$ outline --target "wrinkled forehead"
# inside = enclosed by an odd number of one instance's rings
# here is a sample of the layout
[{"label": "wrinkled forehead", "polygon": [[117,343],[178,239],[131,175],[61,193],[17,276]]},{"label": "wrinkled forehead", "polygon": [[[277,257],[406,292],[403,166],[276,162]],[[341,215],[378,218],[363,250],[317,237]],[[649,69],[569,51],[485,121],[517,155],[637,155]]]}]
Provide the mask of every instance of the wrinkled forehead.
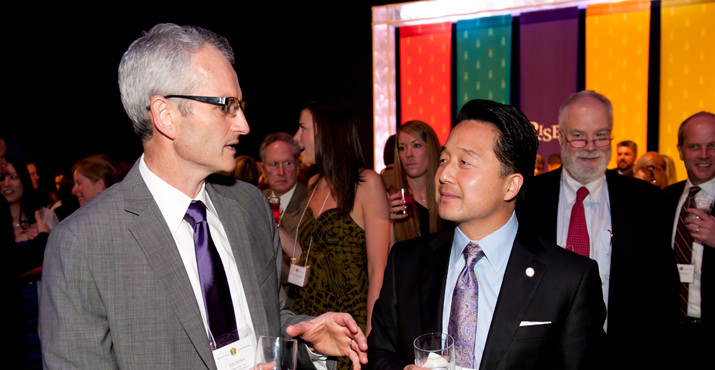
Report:
[{"label": "wrinkled forehead", "polygon": [[607,108],[600,102],[594,99],[584,98],[568,106],[565,110],[563,117],[563,129],[567,132],[577,131],[587,133],[594,132],[612,131],[612,122]]},{"label": "wrinkled forehead", "polygon": [[295,159],[300,155],[294,155],[291,144],[281,140],[272,143],[266,148],[265,161],[267,162],[282,161]]}]

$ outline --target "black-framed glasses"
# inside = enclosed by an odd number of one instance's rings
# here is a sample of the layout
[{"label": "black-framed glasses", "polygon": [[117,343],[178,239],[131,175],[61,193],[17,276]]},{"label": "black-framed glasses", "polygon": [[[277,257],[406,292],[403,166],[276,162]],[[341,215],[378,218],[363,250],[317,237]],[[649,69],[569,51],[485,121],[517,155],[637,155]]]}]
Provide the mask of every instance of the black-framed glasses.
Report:
[{"label": "black-framed glasses", "polygon": [[654,184],[658,183],[657,182],[655,171],[656,167],[655,165],[649,165],[645,167],[649,172],[650,182]]},{"label": "black-framed glasses", "polygon": [[595,146],[600,148],[608,146],[614,138],[609,137],[607,138],[587,139],[576,139],[572,140],[566,139],[567,143],[573,148],[582,148],[587,146],[588,142],[593,142]]},{"label": "black-framed glasses", "polygon": [[[226,113],[231,115],[236,113],[237,109],[241,109],[245,114],[245,101],[241,100],[236,97],[208,97],[204,96],[182,95],[167,95],[163,98],[176,98],[187,99],[201,102],[215,105],[222,106],[222,110]],[[151,110],[149,106],[147,106],[147,110]]]}]

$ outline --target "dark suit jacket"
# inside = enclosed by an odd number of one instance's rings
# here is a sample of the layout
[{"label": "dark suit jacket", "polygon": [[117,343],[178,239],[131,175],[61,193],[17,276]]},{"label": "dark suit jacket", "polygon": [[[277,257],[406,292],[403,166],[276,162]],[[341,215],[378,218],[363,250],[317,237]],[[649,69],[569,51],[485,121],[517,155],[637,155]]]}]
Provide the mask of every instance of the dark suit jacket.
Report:
[{"label": "dark suit jacket", "polygon": [[[605,312],[596,262],[562,249],[555,245],[520,233],[515,241],[509,258],[481,362],[481,369],[573,369],[598,368],[598,357],[604,336],[603,329]],[[398,370],[414,362],[413,341],[417,336],[429,332],[442,331],[442,316],[445,288],[445,283],[454,230],[450,230],[429,236],[397,243],[391,250],[380,296],[375,305],[372,320],[372,330],[368,338],[368,368]],[[521,321],[551,321],[550,325],[520,326]],[[537,274],[530,278],[524,272],[531,266]]]},{"label": "dark suit jacket", "polygon": [[[664,210],[659,189],[648,182],[606,171],[606,180],[610,202],[612,229],[612,248],[608,305],[607,339],[609,348],[613,352],[612,359],[621,358],[630,359],[642,365],[644,358],[658,360],[652,353],[666,346],[665,341],[671,338],[677,322],[678,313],[678,275],[672,249],[667,240],[661,216]],[[559,197],[562,168],[535,177],[529,186],[525,200],[517,208],[517,214],[520,221],[534,232],[552,242],[556,242]]]},{"label": "dark suit jacket", "polygon": [[[715,319],[715,280],[715,272],[712,271],[715,267],[715,249],[711,246],[704,246],[701,277],[701,312],[703,324],[712,327],[711,321]],[[673,225],[675,225],[675,219],[680,211],[677,206],[685,187],[686,181],[682,181],[663,189],[663,193],[667,211],[666,221],[668,226],[669,235],[673,234]]]},{"label": "dark suit jacket", "polygon": [[[300,182],[296,182],[296,188],[290,201],[287,206],[283,206],[284,212],[281,219],[281,224],[291,236],[295,237],[296,229],[301,216],[307,202],[307,186]],[[262,191],[267,198],[271,194],[272,190],[269,188]]]},{"label": "dark suit jacket", "polygon": [[[190,285],[189,279],[170,230],[139,172],[138,161],[123,181],[104,191],[53,229],[45,253],[40,311],[40,331],[44,361],[47,368],[136,369],[216,369],[196,299]],[[280,335],[286,326],[304,319],[284,309],[284,293],[280,287],[277,272],[281,262],[278,234],[266,200],[255,186],[221,176],[222,183],[207,181],[206,188],[225,230],[238,267],[256,335]]]}]

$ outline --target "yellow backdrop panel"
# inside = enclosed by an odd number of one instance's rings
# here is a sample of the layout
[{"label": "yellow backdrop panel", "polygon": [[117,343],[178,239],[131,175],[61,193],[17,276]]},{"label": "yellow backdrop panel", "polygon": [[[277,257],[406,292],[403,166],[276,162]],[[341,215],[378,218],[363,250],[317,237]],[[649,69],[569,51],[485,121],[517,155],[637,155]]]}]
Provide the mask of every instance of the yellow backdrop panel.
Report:
[{"label": "yellow backdrop panel", "polygon": [[661,153],[672,157],[676,165],[678,181],[688,177],[677,150],[677,133],[680,123],[686,118],[694,113],[705,110],[715,113],[715,2],[711,1],[663,1],[661,16],[661,66],[660,139],[659,148]]},{"label": "yellow backdrop panel", "polygon": [[610,99],[614,107],[613,154],[608,168],[616,167],[616,143],[625,140],[633,140],[638,146],[638,155],[645,153],[647,146],[647,120],[650,2],[641,0],[618,3],[593,5],[588,6],[586,10],[586,49],[585,78],[586,88],[599,92]]}]

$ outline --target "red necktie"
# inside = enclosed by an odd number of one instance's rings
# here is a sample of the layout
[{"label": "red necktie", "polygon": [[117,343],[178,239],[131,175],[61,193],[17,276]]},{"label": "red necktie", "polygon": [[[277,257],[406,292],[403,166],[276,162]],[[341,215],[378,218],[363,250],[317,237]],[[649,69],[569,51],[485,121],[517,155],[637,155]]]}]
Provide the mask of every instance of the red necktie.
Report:
[{"label": "red necktie", "polygon": [[590,193],[587,188],[582,186],[577,192],[576,200],[572,208],[567,239],[567,249],[587,257],[590,257],[589,248],[589,238],[585,216],[585,212],[583,202],[584,198]]},{"label": "red necktie", "polygon": [[[687,214],[686,209],[691,203],[696,193],[701,190],[697,185],[690,188],[687,198],[681,208],[678,219],[674,241],[674,250],[677,264],[691,264],[692,249],[693,239],[686,227],[687,222],[686,220]],[[689,292],[689,283],[680,283],[680,315],[681,323],[687,316],[687,311]]]}]

